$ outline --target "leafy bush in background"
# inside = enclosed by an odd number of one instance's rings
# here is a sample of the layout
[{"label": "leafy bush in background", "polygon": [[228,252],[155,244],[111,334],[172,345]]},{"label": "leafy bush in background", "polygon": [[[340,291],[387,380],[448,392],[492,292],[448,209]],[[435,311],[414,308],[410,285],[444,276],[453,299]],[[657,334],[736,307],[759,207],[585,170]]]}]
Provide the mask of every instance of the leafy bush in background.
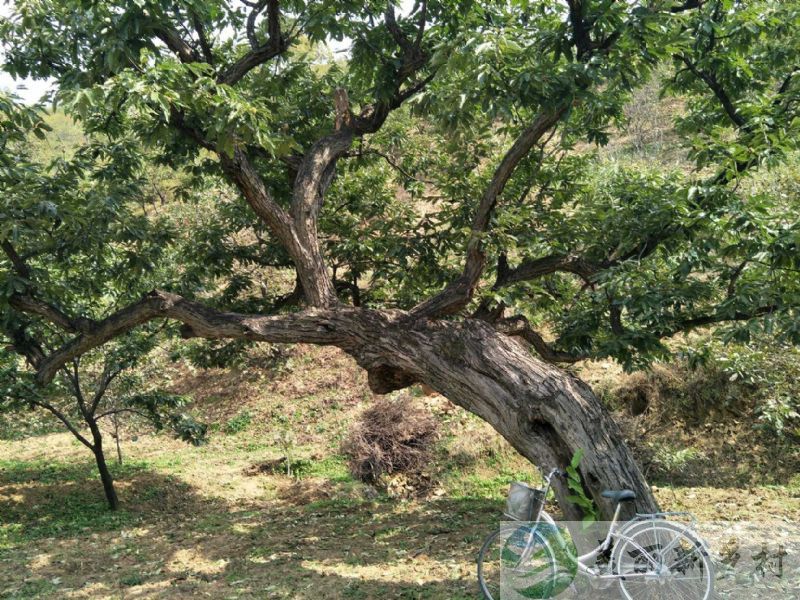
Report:
[{"label": "leafy bush in background", "polygon": [[616,377],[597,383],[597,390],[614,409],[627,411],[633,417],[654,412],[675,417],[686,423],[698,424],[722,413],[752,419],[755,429],[785,441],[800,437],[800,351],[797,347],[761,336],[746,343],[728,342],[703,336],[693,336],[678,353],[680,359],[671,363],[655,363],[649,369],[620,378]]},{"label": "leafy bush in background", "polygon": [[767,340],[761,340],[756,343],[715,348],[710,360],[710,365],[726,375],[729,381],[738,388],[742,396],[749,396],[753,403],[757,427],[780,437],[791,437],[800,438],[800,351],[798,347]]}]

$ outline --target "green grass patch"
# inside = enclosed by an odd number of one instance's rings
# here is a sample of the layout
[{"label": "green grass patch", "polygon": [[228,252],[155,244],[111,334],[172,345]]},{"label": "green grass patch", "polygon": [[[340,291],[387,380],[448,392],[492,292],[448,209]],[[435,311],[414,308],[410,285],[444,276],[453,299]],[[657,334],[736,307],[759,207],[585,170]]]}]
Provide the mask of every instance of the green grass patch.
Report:
[{"label": "green grass patch", "polygon": [[223,432],[228,435],[234,435],[244,431],[251,425],[253,418],[253,414],[249,411],[246,410],[239,413],[227,421],[222,428]]},{"label": "green grass patch", "polygon": [[[14,487],[11,499],[0,501],[0,513],[3,517],[0,527],[0,549],[6,549],[45,537],[66,537],[77,534],[119,530],[136,521],[137,517],[123,508],[114,513],[108,509],[95,465],[89,462],[71,463],[65,462],[0,460],[0,484]],[[139,462],[131,462],[123,465],[109,465],[116,480],[131,478],[146,470],[146,464]]]},{"label": "green grass patch", "polygon": [[492,476],[486,476],[474,473],[468,474],[455,472],[447,475],[444,481],[450,496],[455,499],[483,499],[500,500],[505,498],[510,484],[515,481],[531,482],[536,483],[535,479],[529,471],[504,470]]},{"label": "green grass patch", "polygon": [[349,482],[354,481],[349,471],[348,465],[343,457],[339,456],[329,456],[319,460],[309,460],[303,474],[309,476],[324,477],[334,482]]},{"label": "green grass patch", "polygon": [[131,587],[140,585],[144,583],[145,579],[141,574],[135,573],[123,576],[120,580],[120,584],[124,586]]},{"label": "green grass patch", "polygon": [[59,587],[50,580],[44,579],[37,579],[32,581],[26,581],[15,589],[9,589],[4,591],[0,589],[0,599],[5,600],[27,600],[55,593]]}]

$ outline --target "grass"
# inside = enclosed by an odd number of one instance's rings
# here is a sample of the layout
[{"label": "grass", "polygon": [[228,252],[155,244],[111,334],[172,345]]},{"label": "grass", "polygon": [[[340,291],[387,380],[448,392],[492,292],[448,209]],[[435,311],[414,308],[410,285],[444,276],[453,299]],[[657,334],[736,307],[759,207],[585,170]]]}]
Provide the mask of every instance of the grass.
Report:
[{"label": "grass", "polygon": [[[194,449],[160,433],[123,436],[124,466],[112,464],[123,509],[115,513],[107,512],[91,456],[65,433],[40,433],[28,438],[0,441],[0,599],[125,598],[353,598],[464,599],[477,597],[474,560],[483,539],[498,523],[507,486],[512,480],[536,481],[534,470],[485,424],[437,397],[417,396],[440,420],[445,431],[430,474],[436,484],[427,499],[395,499],[353,480],[338,446],[347,429],[370,397],[361,371],[333,349],[300,349],[293,362],[303,367],[302,378],[283,371],[265,384],[260,374],[218,370],[175,376],[178,385],[195,391],[195,410],[217,425],[208,445]],[[664,508],[693,510],[702,518],[748,518],[757,513],[796,520],[800,517],[800,476],[748,488],[746,496],[726,478],[725,471],[737,469],[730,453],[710,456],[707,447],[689,445],[673,431],[645,438],[640,450],[660,461],[656,493]],[[253,471],[253,466],[279,460],[283,452],[274,435],[278,427],[289,428],[293,434],[294,478],[275,471]]]},{"label": "grass", "polygon": [[[11,497],[12,502],[3,502],[3,519],[0,523],[0,550],[14,547],[19,544],[44,538],[69,536],[89,531],[102,531],[117,530],[130,522],[131,514],[125,510],[114,513],[107,510],[103,496],[98,494],[97,477],[94,464],[90,462],[71,463],[63,462],[0,460],[0,480],[5,488],[16,491]],[[115,468],[115,477],[120,478],[131,478],[145,467],[141,464],[134,463]],[[58,494],[51,492],[41,492],[45,490],[58,490]]]}]

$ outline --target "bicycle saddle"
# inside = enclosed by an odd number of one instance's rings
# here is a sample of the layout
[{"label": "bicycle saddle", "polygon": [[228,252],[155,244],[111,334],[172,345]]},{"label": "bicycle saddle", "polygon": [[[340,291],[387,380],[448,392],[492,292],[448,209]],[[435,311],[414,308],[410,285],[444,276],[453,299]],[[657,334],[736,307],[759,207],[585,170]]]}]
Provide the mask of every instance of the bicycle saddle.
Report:
[{"label": "bicycle saddle", "polygon": [[605,498],[610,499],[616,503],[627,501],[635,500],[636,496],[634,492],[630,490],[607,490],[603,491],[601,495]]}]

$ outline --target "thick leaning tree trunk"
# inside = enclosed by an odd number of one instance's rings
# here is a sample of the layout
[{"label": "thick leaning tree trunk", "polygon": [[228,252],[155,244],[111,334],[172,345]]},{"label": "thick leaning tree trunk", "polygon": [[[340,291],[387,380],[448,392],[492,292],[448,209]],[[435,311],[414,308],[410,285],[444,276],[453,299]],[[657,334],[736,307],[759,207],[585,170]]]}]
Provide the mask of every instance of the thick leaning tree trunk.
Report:
[{"label": "thick leaning tree trunk", "polygon": [[[144,298],[97,323],[39,362],[37,380],[46,385],[64,364],[114,337],[152,319],[167,318],[183,322],[182,335],[212,339],[241,339],[279,343],[306,343],[337,346],[349,354],[368,372],[370,386],[375,392],[386,393],[421,381],[489,423],[525,457],[541,468],[564,467],[579,448],[586,453],[579,467],[585,491],[595,502],[602,518],[611,518],[614,507],[600,495],[604,489],[631,489],[637,494],[637,502],[624,505],[623,517],[633,512],[655,512],[658,506],[617,425],[586,384],[553,366],[535,358],[518,343],[479,319],[445,320],[421,318],[409,312],[339,306],[271,316],[222,312],[168,292],[153,291]],[[575,521],[583,515],[565,499],[569,494],[562,482],[556,481],[555,492],[567,518]],[[96,425],[93,431],[96,448],[103,449]]]},{"label": "thick leaning tree trunk", "polygon": [[[629,517],[634,512],[656,512],[658,506],[619,429],[608,412],[585,383],[553,366],[536,359],[512,339],[497,332],[484,322],[473,320],[459,322],[423,322],[406,327],[402,322],[376,329],[377,339],[366,340],[362,348],[347,350],[370,372],[370,383],[375,391],[384,392],[402,387],[413,381],[423,381],[455,403],[485,420],[507,440],[522,455],[536,465],[545,468],[566,466],[579,448],[586,452],[579,467],[585,491],[595,501],[602,519],[610,519],[615,507],[600,495],[604,489],[631,489],[638,495],[635,505],[623,504],[623,516]],[[565,499],[570,493],[562,481],[556,481],[555,492],[566,519],[579,520],[582,515],[577,507]]]}]

